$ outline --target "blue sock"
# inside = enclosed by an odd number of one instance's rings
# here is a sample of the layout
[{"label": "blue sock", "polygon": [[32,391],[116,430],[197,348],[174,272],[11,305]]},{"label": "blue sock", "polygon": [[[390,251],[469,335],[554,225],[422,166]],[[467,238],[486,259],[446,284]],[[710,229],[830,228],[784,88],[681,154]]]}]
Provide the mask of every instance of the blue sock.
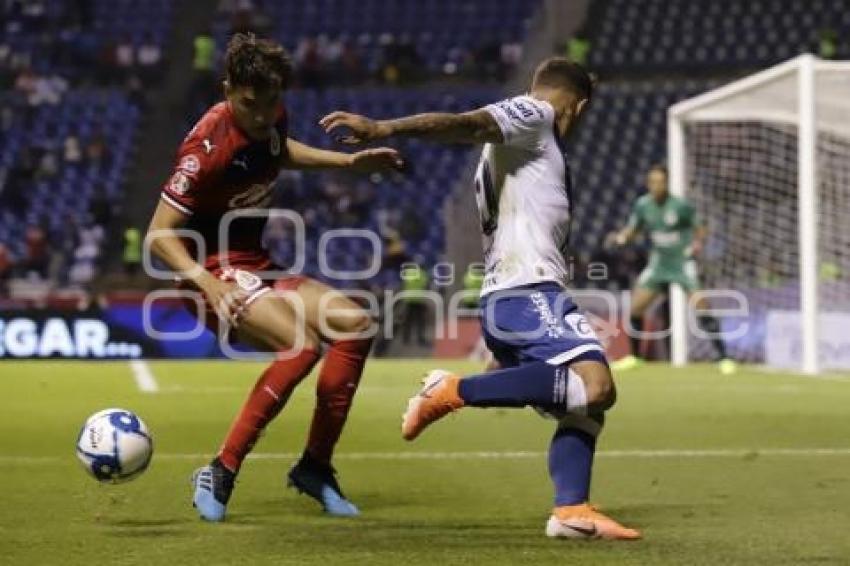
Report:
[{"label": "blue sock", "polygon": [[596,438],[584,431],[573,428],[564,428],[556,431],[550,444],[549,457],[549,471],[555,490],[555,506],[575,505],[587,502],[589,498],[592,465],[596,444]]},{"label": "blue sock", "polygon": [[519,407],[530,405],[545,407],[565,406],[568,374],[566,367],[550,365],[544,362],[534,362],[517,367],[466,377],[459,382],[459,394],[466,405],[478,407]]}]

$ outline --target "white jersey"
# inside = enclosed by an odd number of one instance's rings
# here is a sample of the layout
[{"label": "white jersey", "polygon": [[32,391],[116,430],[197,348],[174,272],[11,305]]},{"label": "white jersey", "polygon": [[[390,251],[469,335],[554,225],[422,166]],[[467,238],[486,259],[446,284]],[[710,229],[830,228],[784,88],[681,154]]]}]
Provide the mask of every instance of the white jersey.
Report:
[{"label": "white jersey", "polygon": [[524,95],[486,106],[485,110],[493,116],[502,131],[505,143],[484,145],[477,170],[475,185],[484,243],[485,275],[481,293],[482,297],[494,291],[547,281],[566,285],[568,274],[565,253],[569,232],[571,201],[569,171],[555,131],[554,110],[548,102]]}]

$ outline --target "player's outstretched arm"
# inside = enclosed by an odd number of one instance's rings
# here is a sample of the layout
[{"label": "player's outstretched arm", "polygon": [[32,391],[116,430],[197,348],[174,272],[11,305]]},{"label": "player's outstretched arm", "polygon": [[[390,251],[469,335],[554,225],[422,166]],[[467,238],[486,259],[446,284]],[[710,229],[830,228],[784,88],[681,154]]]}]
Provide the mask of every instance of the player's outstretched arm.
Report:
[{"label": "player's outstretched arm", "polygon": [[287,150],[284,157],[284,167],[294,169],[350,169],[358,172],[367,173],[390,169],[400,169],[403,165],[403,161],[400,155],[395,149],[387,148],[379,148],[369,149],[353,153],[347,153],[325,150],[307,145],[288,137],[286,144]]},{"label": "player's outstretched arm", "polygon": [[608,245],[624,246],[633,240],[637,234],[637,228],[631,225],[627,225],[621,230],[610,233],[606,239]]},{"label": "player's outstretched arm", "polygon": [[374,120],[364,116],[341,111],[333,112],[320,120],[320,125],[330,134],[339,129],[346,129],[350,133],[336,137],[339,141],[346,144],[359,144],[394,136],[412,137],[446,143],[465,143],[469,144],[500,143],[504,141],[503,134],[498,124],[489,112],[481,109],[469,112],[457,114],[449,113],[427,113],[387,120]]}]

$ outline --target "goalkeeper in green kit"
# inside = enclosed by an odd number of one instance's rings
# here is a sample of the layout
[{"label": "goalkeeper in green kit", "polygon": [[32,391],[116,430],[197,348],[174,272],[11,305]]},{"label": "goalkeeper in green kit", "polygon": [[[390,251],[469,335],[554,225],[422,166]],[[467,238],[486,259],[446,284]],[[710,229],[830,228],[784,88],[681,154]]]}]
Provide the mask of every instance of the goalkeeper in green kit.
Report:
[{"label": "goalkeeper in green kit", "polygon": [[[619,246],[627,244],[641,231],[648,232],[651,242],[651,250],[648,264],[639,276],[632,294],[631,307],[631,329],[630,338],[632,354],[612,363],[612,369],[622,371],[639,366],[644,361],[640,358],[639,347],[640,340],[635,334],[641,331],[644,312],[658,295],[666,291],[670,284],[677,284],[688,294],[689,300],[699,289],[696,260],[702,249],[707,233],[705,227],[699,223],[694,207],[683,199],[670,195],[668,191],[668,178],[666,167],[656,165],[649,169],[646,181],[648,192],[636,201],[627,225],[621,231],[611,234],[608,241]],[[725,344],[720,336],[720,327],[718,319],[707,312],[709,306],[706,299],[697,295],[694,302],[695,308],[703,313],[698,316],[699,326],[710,336],[717,353],[720,371],[725,375],[736,372],[736,363],[727,356]]]}]

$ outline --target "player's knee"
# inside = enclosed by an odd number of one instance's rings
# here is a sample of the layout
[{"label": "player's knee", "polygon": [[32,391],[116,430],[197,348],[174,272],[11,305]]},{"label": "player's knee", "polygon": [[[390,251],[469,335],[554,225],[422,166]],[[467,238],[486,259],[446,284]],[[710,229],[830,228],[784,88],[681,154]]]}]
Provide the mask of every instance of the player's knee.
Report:
[{"label": "player's knee", "polygon": [[355,312],[350,321],[349,326],[349,332],[360,334],[365,334],[371,329],[374,323],[374,319],[367,311],[360,309],[359,311]]},{"label": "player's knee", "polygon": [[586,384],[587,392],[588,405],[603,410],[608,410],[616,403],[616,388],[612,379],[609,377],[607,378],[600,378],[592,380],[589,384]]},{"label": "player's knee", "polygon": [[584,383],[587,402],[587,406],[599,410],[608,410],[616,403],[616,389],[613,377],[607,365],[599,362],[584,362],[575,365],[574,371],[580,376]]},{"label": "player's knee", "polygon": [[358,307],[353,309],[344,317],[339,317],[330,324],[329,339],[333,342],[340,340],[349,340],[370,339],[374,336],[375,322],[373,317],[365,310]]},{"label": "player's knee", "polygon": [[318,336],[314,330],[305,325],[301,325],[299,328],[290,329],[294,332],[284,332],[282,328],[280,332],[272,332],[268,338],[274,351],[282,352],[294,349],[301,350],[311,350],[318,351],[321,346],[321,342]]}]

